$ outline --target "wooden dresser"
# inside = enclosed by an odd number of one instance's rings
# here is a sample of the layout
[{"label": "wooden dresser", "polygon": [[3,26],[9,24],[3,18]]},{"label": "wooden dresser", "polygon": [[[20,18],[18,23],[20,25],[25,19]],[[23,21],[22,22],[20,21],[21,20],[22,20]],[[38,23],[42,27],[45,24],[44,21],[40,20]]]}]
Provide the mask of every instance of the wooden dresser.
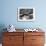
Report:
[{"label": "wooden dresser", "polygon": [[44,34],[46,33],[42,32],[3,32],[3,40],[2,45],[5,46],[44,46],[44,40],[45,42],[44,37],[45,39],[44,35],[45,36]]}]

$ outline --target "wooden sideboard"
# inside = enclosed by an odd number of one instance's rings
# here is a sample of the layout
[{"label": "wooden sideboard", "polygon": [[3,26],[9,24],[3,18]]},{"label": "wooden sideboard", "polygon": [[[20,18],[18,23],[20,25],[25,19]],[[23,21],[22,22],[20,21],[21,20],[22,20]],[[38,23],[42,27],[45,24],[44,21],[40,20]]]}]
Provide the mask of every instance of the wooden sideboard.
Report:
[{"label": "wooden sideboard", "polygon": [[3,32],[3,40],[2,45],[5,46],[44,46],[44,40],[45,42],[44,38],[45,39],[44,35],[45,37],[44,33],[45,34],[44,32]]}]

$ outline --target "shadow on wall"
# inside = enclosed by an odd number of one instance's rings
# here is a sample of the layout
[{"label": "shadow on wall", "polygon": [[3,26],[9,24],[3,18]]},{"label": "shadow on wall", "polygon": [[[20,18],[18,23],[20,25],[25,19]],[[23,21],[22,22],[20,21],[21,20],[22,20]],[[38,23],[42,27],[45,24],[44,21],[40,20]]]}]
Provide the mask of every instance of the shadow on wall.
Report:
[{"label": "shadow on wall", "polygon": [[1,34],[7,30],[5,29],[4,31],[4,28],[6,28],[4,24],[0,24],[0,43],[2,43],[2,38],[3,34]]}]

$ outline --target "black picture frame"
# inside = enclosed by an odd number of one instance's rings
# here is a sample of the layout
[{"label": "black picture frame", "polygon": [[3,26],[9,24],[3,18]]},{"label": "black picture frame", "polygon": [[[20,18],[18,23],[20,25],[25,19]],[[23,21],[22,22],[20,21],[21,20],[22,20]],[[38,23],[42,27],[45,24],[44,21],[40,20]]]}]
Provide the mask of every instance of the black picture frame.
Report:
[{"label": "black picture frame", "polygon": [[18,21],[34,21],[35,19],[35,8],[27,7],[19,7],[18,10],[18,19],[17,17]]}]

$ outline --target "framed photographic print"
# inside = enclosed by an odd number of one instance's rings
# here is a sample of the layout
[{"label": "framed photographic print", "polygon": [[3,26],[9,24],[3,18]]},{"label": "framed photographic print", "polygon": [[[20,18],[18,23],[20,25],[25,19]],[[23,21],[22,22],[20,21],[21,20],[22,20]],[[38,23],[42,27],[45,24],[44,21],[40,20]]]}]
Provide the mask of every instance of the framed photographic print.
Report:
[{"label": "framed photographic print", "polygon": [[19,7],[18,10],[18,19],[17,17],[18,21],[34,21],[35,19],[35,8],[27,7]]}]

